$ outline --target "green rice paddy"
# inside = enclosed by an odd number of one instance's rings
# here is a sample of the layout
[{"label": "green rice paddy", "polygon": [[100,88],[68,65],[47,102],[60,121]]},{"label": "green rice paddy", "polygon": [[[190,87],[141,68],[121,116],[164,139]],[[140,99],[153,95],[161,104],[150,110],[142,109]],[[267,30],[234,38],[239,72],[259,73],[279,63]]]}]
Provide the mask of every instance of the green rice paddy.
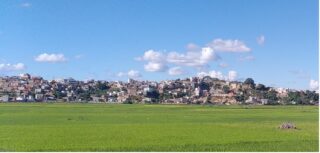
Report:
[{"label": "green rice paddy", "polygon": [[[212,106],[190,105],[148,105],[100,104],[32,103],[0,103],[0,151],[309,151],[319,151],[319,110],[317,106]],[[287,130],[277,128],[280,124],[287,121],[295,124],[298,129]]]}]

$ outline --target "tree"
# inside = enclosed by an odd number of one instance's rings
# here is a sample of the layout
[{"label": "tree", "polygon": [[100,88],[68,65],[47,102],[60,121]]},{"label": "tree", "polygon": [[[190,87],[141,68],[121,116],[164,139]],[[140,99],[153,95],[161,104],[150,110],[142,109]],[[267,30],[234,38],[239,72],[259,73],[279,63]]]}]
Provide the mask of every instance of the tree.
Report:
[{"label": "tree", "polygon": [[53,93],[53,95],[56,97],[54,98],[61,99],[66,96],[68,95],[65,93],[60,92],[62,91],[54,90]]},{"label": "tree", "polygon": [[252,88],[255,86],[254,80],[251,78],[247,78],[244,82],[244,84],[250,85],[251,89]]},{"label": "tree", "polygon": [[173,98],[172,94],[171,94],[167,92],[160,94],[159,99],[162,101]]},{"label": "tree", "polygon": [[201,81],[199,85],[200,89],[205,90],[209,90],[210,89],[210,85],[207,83],[203,81],[202,82]]},{"label": "tree", "polygon": [[264,86],[266,85],[261,84],[257,84],[256,86],[256,90],[264,91],[268,89]]},{"label": "tree", "polygon": [[269,101],[273,102],[277,102],[278,101],[277,92],[274,90],[272,90],[268,92],[267,93],[266,97]]},{"label": "tree", "polygon": [[159,93],[158,91],[154,90],[150,91],[149,90],[146,94],[146,97],[155,99],[159,99],[160,94]]},{"label": "tree", "polygon": [[79,94],[80,99],[88,101],[91,100],[91,96],[89,92],[87,91],[85,91]]},{"label": "tree", "polygon": [[245,101],[245,99],[244,95],[239,95],[235,96],[236,101],[241,102],[241,103]]},{"label": "tree", "polygon": [[224,93],[229,93],[230,91],[230,90],[229,86],[224,85],[222,89]]},{"label": "tree", "polygon": [[187,94],[182,92],[178,92],[176,97],[174,98],[181,98],[187,95]]},{"label": "tree", "polygon": [[288,95],[288,99],[287,97],[288,102],[292,103],[290,102],[296,102],[298,104],[302,103],[301,102],[301,100],[299,92],[289,92]]},{"label": "tree", "polygon": [[319,93],[318,95],[315,91],[311,91],[307,90],[305,94],[307,101],[312,102],[312,103],[315,102],[319,101]]},{"label": "tree", "polygon": [[130,96],[122,103],[125,104],[133,104],[133,100],[134,101],[132,97]]},{"label": "tree", "polygon": [[108,84],[105,82],[98,81],[96,87],[98,90],[103,90],[101,91],[105,90],[108,90],[109,88]]}]

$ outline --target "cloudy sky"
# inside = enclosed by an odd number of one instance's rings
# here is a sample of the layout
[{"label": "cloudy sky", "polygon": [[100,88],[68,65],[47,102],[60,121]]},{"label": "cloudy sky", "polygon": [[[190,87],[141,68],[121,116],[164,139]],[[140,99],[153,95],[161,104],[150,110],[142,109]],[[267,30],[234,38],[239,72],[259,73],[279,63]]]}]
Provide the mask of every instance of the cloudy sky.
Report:
[{"label": "cloudy sky", "polygon": [[251,76],[257,83],[262,83],[269,86],[294,88],[299,89],[315,89],[318,85],[318,2],[314,0],[303,1],[299,0],[180,0],[50,0],[1,0],[0,7],[0,75],[16,75],[27,72],[33,75],[40,75],[47,79],[70,77],[81,80],[91,79],[110,80],[125,80],[129,77],[146,80],[159,80],[208,75],[222,79],[231,80],[243,80]]}]

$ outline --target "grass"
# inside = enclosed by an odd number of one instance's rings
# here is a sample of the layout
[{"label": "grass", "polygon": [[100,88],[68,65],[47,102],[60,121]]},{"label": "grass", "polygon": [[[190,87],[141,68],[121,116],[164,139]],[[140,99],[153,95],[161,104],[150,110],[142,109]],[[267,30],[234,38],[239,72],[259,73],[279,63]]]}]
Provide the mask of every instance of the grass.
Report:
[{"label": "grass", "polygon": [[[319,132],[318,117],[319,109],[315,106],[216,106],[182,105],[144,105],[68,104],[62,103],[48,104],[0,103],[0,151],[309,151],[319,151]],[[292,122],[299,128],[296,130],[284,130],[278,129],[279,124],[288,121]]]}]

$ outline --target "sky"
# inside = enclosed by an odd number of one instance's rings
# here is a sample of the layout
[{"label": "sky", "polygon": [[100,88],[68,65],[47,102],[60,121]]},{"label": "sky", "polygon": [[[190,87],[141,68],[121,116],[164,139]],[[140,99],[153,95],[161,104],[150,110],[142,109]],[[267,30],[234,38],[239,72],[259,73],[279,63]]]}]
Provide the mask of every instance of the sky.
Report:
[{"label": "sky", "polygon": [[256,83],[261,83],[268,86],[299,89],[318,89],[319,85],[318,48],[319,7],[318,0],[198,0],[77,0],[1,0],[0,5],[0,76],[17,75],[24,73],[41,76],[48,80],[52,79],[72,77],[79,80],[95,79],[108,81],[134,79],[155,81],[207,75],[230,81],[242,81],[248,78],[253,78]]}]

